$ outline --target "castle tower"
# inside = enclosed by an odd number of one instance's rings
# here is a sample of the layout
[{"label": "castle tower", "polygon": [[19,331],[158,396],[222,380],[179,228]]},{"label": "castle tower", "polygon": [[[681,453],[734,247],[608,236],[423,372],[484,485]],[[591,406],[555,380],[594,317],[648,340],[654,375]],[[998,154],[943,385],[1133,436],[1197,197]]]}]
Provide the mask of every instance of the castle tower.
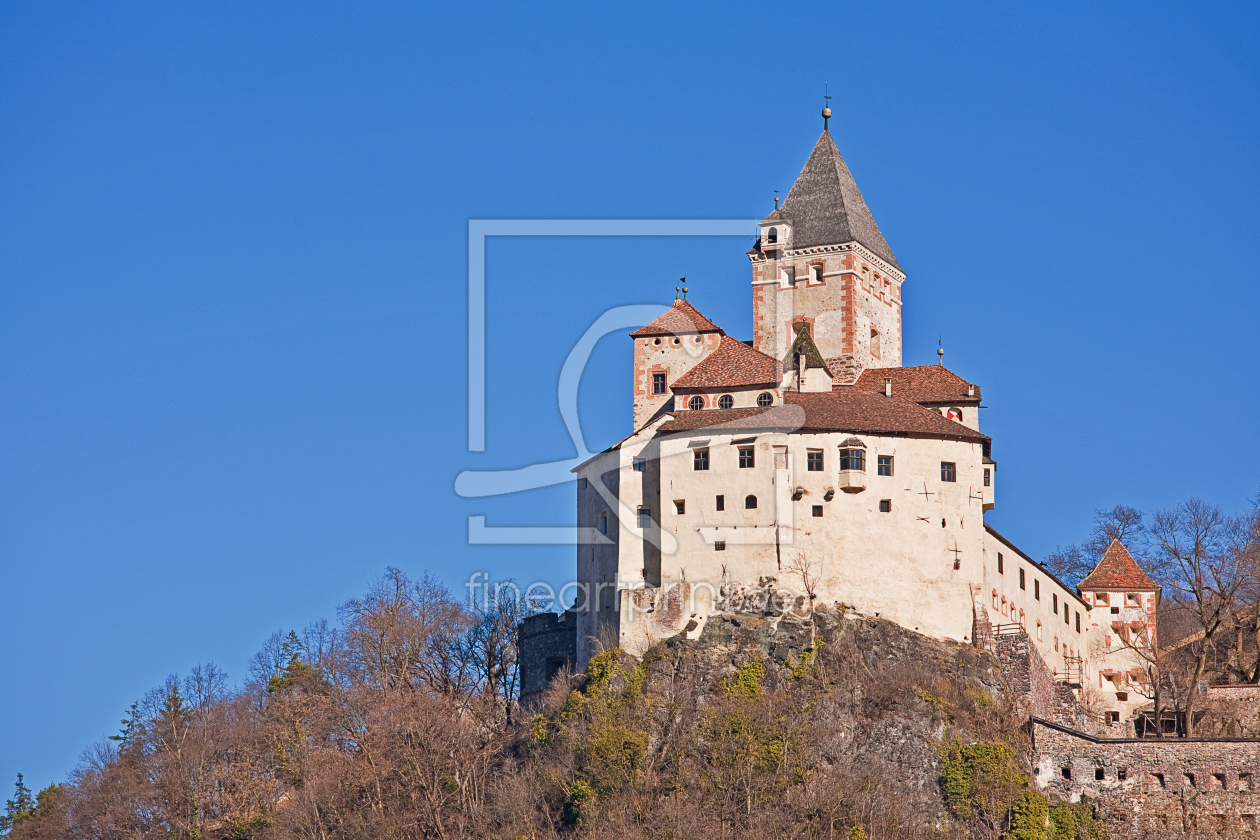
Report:
[{"label": "castle tower", "polygon": [[901,367],[901,288],[905,275],[883,237],[831,135],[825,128],[782,206],[760,222],[760,240],[748,254],[753,268],[754,348],[782,360],[801,326],[809,331],[835,384],[852,384],[866,368]]},{"label": "castle tower", "polygon": [[633,377],[633,429],[640,429],[663,409],[673,408],[670,385],[715,351],[725,334],[686,300],[676,300],[669,310],[655,320],[630,334],[635,342]]}]

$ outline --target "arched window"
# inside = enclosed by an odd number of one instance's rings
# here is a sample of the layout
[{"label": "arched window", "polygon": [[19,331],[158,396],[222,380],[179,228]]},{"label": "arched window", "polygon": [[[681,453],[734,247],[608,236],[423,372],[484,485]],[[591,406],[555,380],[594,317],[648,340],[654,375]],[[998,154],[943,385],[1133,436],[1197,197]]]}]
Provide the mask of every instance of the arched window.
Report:
[{"label": "arched window", "polygon": [[753,495],[748,495],[745,500],[745,509],[757,509],[757,498]]},{"label": "arched window", "polygon": [[881,356],[880,335],[876,329],[871,329],[870,334],[870,351],[871,355],[877,358]]},{"label": "arched window", "polygon": [[722,395],[718,400],[718,407],[721,409],[729,409],[733,407],[733,397],[730,395]]},{"label": "arched window", "polygon": [[704,398],[698,394],[690,398],[688,402],[688,406],[690,410],[701,410],[704,406]]},{"label": "arched window", "polygon": [[760,393],[757,398],[757,405],[760,407],[769,407],[773,402],[773,396],[767,392]]},{"label": "arched window", "polygon": [[961,423],[963,417],[961,408],[951,407],[944,412],[947,419],[953,420]]},{"label": "arched window", "polygon": [[777,243],[778,239],[778,233],[777,228],[773,227],[769,229],[768,236],[768,243]]}]

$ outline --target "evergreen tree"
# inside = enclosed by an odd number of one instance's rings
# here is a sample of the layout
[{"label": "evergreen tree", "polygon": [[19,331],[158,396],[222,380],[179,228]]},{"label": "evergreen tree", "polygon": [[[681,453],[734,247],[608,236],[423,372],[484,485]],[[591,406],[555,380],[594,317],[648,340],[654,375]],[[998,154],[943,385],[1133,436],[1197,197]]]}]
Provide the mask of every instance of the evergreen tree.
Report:
[{"label": "evergreen tree", "polygon": [[15,797],[6,801],[5,812],[0,818],[0,835],[8,835],[16,825],[23,820],[34,816],[36,808],[36,802],[29,789],[24,783],[23,776],[20,772],[17,776]]}]

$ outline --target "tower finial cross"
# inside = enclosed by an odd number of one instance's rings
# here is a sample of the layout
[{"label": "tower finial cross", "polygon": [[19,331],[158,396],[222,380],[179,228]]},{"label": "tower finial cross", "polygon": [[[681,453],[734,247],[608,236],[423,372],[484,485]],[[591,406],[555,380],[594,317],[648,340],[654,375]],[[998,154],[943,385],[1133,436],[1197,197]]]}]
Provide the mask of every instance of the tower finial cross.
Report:
[{"label": "tower finial cross", "polygon": [[829,83],[826,83],[824,99],[825,100],[824,107],[822,111],[822,115],[824,119],[824,132],[828,131],[828,125],[829,119],[832,114],[829,104],[830,99],[832,98],[829,94]]}]

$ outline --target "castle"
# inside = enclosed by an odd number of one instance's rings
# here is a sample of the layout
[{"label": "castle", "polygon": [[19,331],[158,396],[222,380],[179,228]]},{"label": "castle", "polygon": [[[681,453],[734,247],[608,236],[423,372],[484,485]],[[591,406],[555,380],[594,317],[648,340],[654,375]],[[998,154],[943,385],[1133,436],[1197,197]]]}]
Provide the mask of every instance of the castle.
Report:
[{"label": "castle", "polygon": [[661,639],[681,634],[697,639],[711,616],[756,603],[808,615],[815,604],[840,605],[855,614],[886,619],[931,637],[981,644],[1003,632],[1023,631],[1057,680],[1076,685],[1097,683],[1110,702],[1109,719],[1124,721],[1148,698],[1141,692],[1143,648],[1154,645],[1159,590],[1117,542],[1078,589],[1066,585],[984,521],[996,503],[997,463],[980,423],[981,388],[942,365],[902,367],[901,317],[907,276],[887,244],[826,125],[782,206],[763,219],[749,256],[754,327],[751,342],[729,336],[684,298],[631,336],[633,340],[633,434],[577,467],[577,527],[597,536],[577,549],[578,604],[562,617],[539,617],[522,627],[522,693],[533,693],[565,662],[581,669],[600,648],[616,646],[637,655]]}]

